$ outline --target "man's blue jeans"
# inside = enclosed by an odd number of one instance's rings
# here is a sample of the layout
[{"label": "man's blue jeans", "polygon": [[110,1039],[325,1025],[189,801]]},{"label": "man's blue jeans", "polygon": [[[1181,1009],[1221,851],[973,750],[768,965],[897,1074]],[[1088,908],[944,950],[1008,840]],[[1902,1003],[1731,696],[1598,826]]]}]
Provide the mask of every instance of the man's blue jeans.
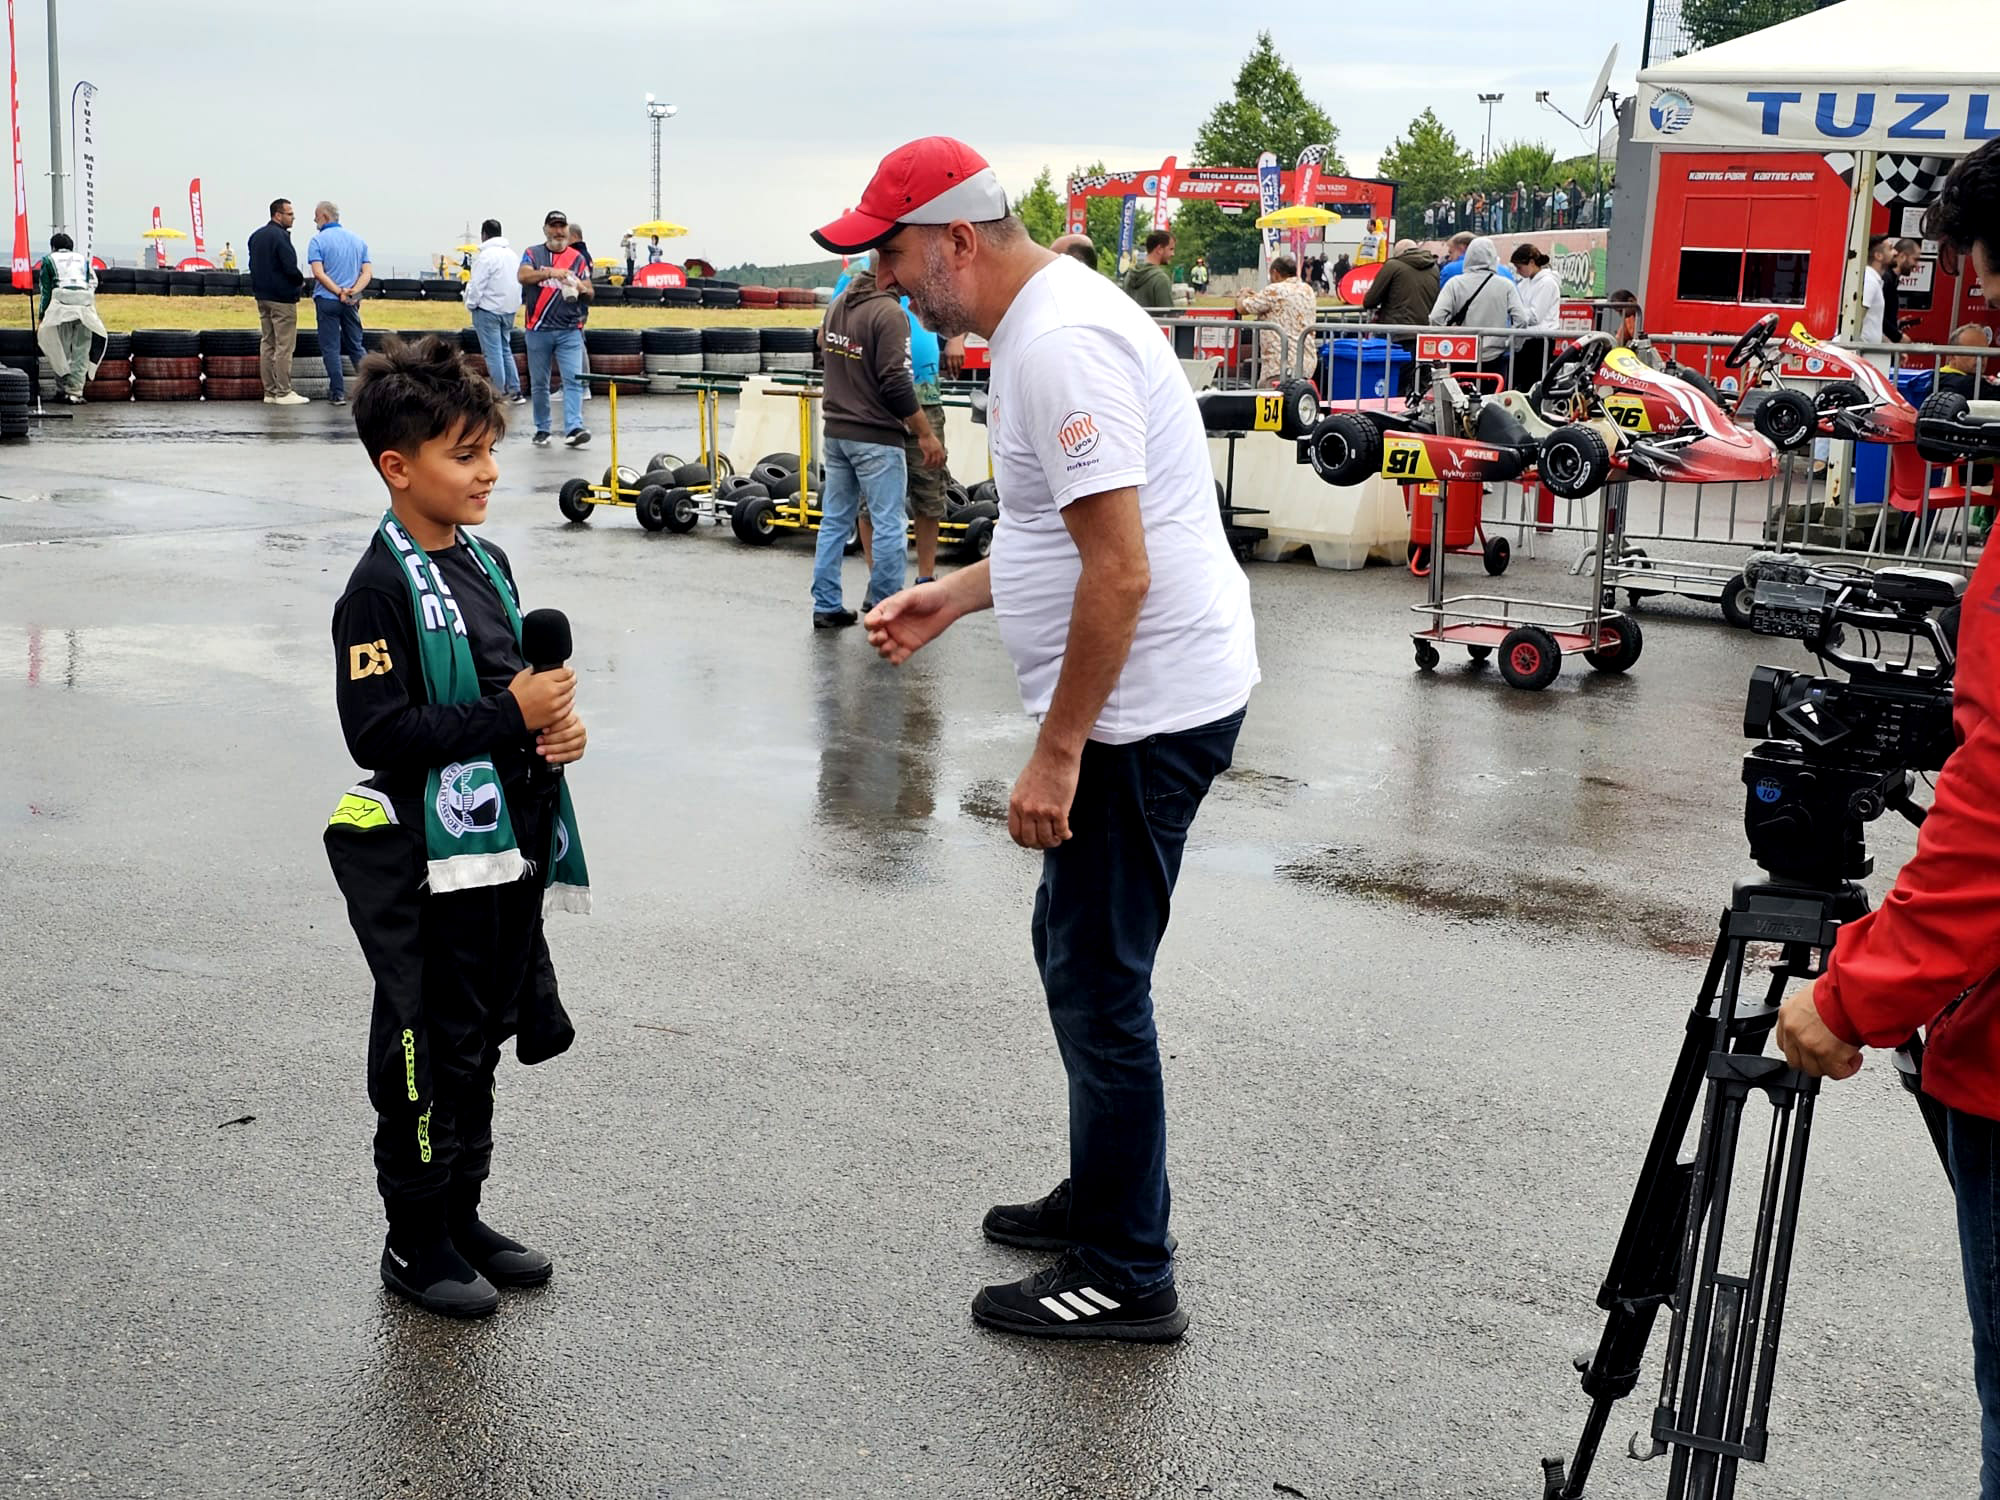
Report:
[{"label": "man's blue jeans", "polygon": [[584,386],[584,342],[582,329],[572,328],[558,331],[528,330],[526,340],[535,429],[538,433],[554,431],[550,424],[550,364],[552,357],[562,377],[564,418],[563,432],[567,433],[582,428],[582,402]]},{"label": "man's blue jeans", "polygon": [[315,294],[314,301],[318,335],[323,360],[328,376],[330,397],[341,400],[345,394],[342,360],[343,355],[358,367],[365,355],[359,307],[332,297]]},{"label": "man's blue jeans", "polygon": [[472,312],[472,322],[488,372],[491,383],[504,394],[510,396],[518,394],[520,389],[518,369],[513,358],[511,345],[512,317],[476,307]]},{"label": "man's blue jeans", "polygon": [[819,501],[822,512],[812,582],[814,612],[827,613],[843,609],[842,562],[845,545],[855,528],[860,504],[866,501],[873,528],[873,560],[865,603],[870,607],[902,589],[907,551],[906,511],[907,473],[904,447],[828,437],[823,443],[824,489]]},{"label": "man's blue jeans", "polygon": [[1046,853],[1033,915],[1033,948],[1068,1081],[1071,1198],[1069,1235],[1092,1274],[1127,1290],[1150,1289],[1173,1277],[1166,1243],[1170,1210],[1163,1083],[1150,980],[1192,820],[1214,778],[1229,767],[1244,715],[1240,711],[1210,724],[1122,745],[1087,742],[1069,818],[1071,839]]},{"label": "man's blue jeans", "polygon": [[1982,1411],[1982,1451],[1981,1500],[2000,1500],[2000,1249],[1996,1249],[1996,1231],[2000,1229],[2000,1122],[1955,1110],[1948,1110],[1948,1150],[1959,1224],[1963,1270],[1973,1338],[1975,1383]]}]

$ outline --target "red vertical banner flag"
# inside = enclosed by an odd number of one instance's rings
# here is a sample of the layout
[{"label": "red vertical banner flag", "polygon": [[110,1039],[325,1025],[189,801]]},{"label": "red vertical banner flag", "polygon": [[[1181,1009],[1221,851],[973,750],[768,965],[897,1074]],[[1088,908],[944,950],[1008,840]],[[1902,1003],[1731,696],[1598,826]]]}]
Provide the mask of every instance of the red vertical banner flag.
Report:
[{"label": "red vertical banner flag", "polygon": [[1169,228],[1168,202],[1169,190],[1176,164],[1176,157],[1170,155],[1161,167],[1158,178],[1153,218],[1153,229],[1164,230]]},{"label": "red vertical banner flag", "polygon": [[33,267],[31,263],[27,211],[27,187],[19,115],[18,59],[15,30],[15,0],[7,0],[7,19],[9,60],[10,124],[14,221],[11,280],[14,287],[25,289],[33,286]]},{"label": "red vertical banner flag", "polygon": [[201,182],[198,177],[191,180],[189,190],[189,200],[195,257],[205,257],[205,231],[202,205]]},{"label": "red vertical banner flag", "polygon": [[[156,268],[164,268],[166,261],[165,240],[155,237],[151,242],[154,255],[154,264]],[[157,230],[164,227],[161,206],[155,205],[152,211],[152,229]]]}]

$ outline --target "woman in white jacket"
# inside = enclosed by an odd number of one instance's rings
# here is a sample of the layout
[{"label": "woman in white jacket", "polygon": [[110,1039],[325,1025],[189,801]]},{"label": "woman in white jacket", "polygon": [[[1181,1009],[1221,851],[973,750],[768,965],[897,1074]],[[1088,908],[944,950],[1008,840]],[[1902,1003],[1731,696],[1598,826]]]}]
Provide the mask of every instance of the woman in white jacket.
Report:
[{"label": "woman in white jacket", "polygon": [[[1549,271],[1550,257],[1533,244],[1521,244],[1509,257],[1517,276],[1509,300],[1509,323],[1515,328],[1553,333],[1561,328],[1560,308],[1562,296],[1559,276]],[[1548,359],[1551,339],[1532,339],[1522,344],[1515,357],[1514,386],[1525,391],[1542,378]]]},{"label": "woman in white jacket", "polygon": [[[1509,295],[1513,284],[1501,273],[1497,248],[1490,237],[1475,238],[1466,250],[1462,272],[1447,281],[1427,320],[1432,326],[1483,329],[1505,329],[1509,324]],[[1482,369],[1506,378],[1508,367],[1508,343],[1504,335],[1488,334],[1480,337],[1479,353]]]}]

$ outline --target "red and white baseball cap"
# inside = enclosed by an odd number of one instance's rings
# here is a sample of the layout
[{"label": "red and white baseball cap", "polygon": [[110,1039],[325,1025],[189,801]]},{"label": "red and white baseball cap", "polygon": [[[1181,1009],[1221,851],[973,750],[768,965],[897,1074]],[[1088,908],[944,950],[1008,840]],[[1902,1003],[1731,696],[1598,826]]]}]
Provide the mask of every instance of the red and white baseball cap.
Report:
[{"label": "red and white baseball cap", "polygon": [[879,245],[904,224],[939,225],[961,220],[977,223],[1000,219],[1009,212],[1005,193],[988,162],[968,145],[948,137],[934,136],[910,142],[885,156],[863,193],[858,207],[811,234],[822,248],[837,254],[852,254]]}]

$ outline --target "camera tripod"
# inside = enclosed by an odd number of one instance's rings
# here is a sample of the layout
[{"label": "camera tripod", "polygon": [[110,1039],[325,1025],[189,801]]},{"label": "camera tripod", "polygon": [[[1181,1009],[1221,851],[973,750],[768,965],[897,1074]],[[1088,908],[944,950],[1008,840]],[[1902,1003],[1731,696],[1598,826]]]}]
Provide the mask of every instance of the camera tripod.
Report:
[{"label": "camera tripod", "polygon": [[[1608,1317],[1596,1353],[1575,1362],[1592,1405],[1572,1461],[1544,1458],[1544,1500],[1582,1500],[1613,1404],[1635,1390],[1654,1322],[1662,1307],[1671,1309],[1670,1333],[1651,1433],[1632,1440],[1633,1458],[1671,1457],[1667,1500],[1731,1500],[1741,1462],[1765,1460],[1767,1424],[1818,1082],[1763,1052],[1787,989],[1818,976],[1838,926],[1868,911],[1866,891],[1850,880],[1811,884],[1764,879],[1738,884],[1721,925],[1611,1264],[1596,1301]],[[1738,1269],[1722,1269],[1744,1108],[1755,1093],[1772,1107],[1753,1235]],[[1753,944],[1780,948],[1760,1005],[1746,1009],[1739,996]],[[1895,1055],[1903,1083],[1919,1090],[1923,1041],[1915,1036]],[[1945,1154],[1943,1109],[1917,1093],[1935,1147]],[[1699,1100],[1703,1109],[1698,1148],[1690,1161],[1678,1156]],[[1859,819],[1847,831],[1859,851]],[[1922,816],[1913,805],[1902,808],[1913,823]]]}]

